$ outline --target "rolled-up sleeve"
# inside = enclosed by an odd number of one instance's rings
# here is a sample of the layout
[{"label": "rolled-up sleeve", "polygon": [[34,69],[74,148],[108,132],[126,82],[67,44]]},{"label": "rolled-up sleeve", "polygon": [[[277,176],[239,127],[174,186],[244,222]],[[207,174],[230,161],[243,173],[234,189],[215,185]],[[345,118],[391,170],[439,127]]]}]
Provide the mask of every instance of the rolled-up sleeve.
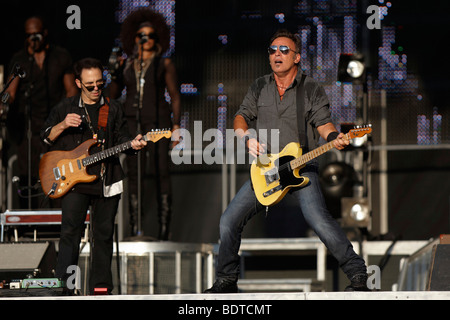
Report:
[{"label": "rolled-up sleeve", "polygon": [[61,107],[62,102],[61,102],[53,108],[51,110],[42,128],[41,127],[40,136],[41,140],[48,145],[53,145],[53,142],[48,139],[48,137],[50,133],[52,128],[57,124],[62,121],[59,116],[58,111],[62,106]]},{"label": "rolled-up sleeve", "polygon": [[310,114],[310,122],[316,128],[327,123],[331,122],[331,115],[329,101],[323,86],[315,82],[316,85],[310,98],[311,113]]}]

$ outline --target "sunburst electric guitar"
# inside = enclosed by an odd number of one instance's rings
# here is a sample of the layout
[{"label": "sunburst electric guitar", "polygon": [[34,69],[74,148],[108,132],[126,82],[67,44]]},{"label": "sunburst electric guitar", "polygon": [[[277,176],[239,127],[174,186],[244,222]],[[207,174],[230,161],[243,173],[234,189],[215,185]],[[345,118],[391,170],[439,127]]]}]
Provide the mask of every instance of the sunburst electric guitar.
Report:
[{"label": "sunburst electric guitar", "polygon": [[[39,173],[41,185],[44,192],[49,198],[58,198],[63,196],[73,187],[79,183],[86,183],[94,181],[99,177],[96,175],[91,175],[87,173],[87,167],[95,163],[117,154],[125,151],[131,148],[131,141],[126,142],[91,155],[88,152],[93,145],[98,143],[98,139],[91,139],[84,142],[71,151],[51,151],[44,154],[40,161],[39,168]],[[156,130],[146,134],[142,137],[146,141],[156,142],[163,138],[171,138],[171,130]]]},{"label": "sunburst electric guitar", "polygon": [[[265,206],[271,206],[277,204],[286,194],[292,187],[304,187],[309,181],[309,179],[300,175],[300,171],[308,162],[334,148],[333,140],[303,155],[302,150],[299,144],[294,142],[290,143],[278,154],[269,154],[257,157],[252,163],[250,171],[251,179],[256,197],[261,204]],[[350,130],[344,137],[349,140],[357,137],[361,137],[372,132],[371,125]]]}]

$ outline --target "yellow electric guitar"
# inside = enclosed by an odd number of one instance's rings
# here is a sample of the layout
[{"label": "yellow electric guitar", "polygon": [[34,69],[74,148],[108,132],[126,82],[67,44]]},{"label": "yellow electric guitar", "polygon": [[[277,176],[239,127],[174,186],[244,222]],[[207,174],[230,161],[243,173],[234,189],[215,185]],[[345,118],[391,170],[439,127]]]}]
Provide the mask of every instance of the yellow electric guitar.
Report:
[{"label": "yellow electric guitar", "polygon": [[[294,142],[290,143],[278,154],[269,154],[260,156],[253,161],[251,166],[250,173],[254,191],[257,198],[260,203],[265,206],[271,206],[277,204],[286,194],[292,187],[304,187],[309,181],[309,179],[300,175],[300,169],[304,167],[306,163],[334,148],[333,140],[303,155],[302,150],[299,144]],[[371,125],[350,130],[344,137],[349,140],[357,137],[361,137],[372,132]]]},{"label": "yellow electric guitar", "polygon": [[[95,139],[91,139],[85,141],[76,148],[70,151],[51,151],[44,154],[40,161],[39,168],[39,173],[41,185],[44,192],[50,198],[58,198],[64,195],[74,186],[79,183],[85,183],[94,181],[99,177],[96,175],[91,175],[87,173],[87,167],[97,162],[127,150],[131,148],[131,141],[115,146],[94,154],[90,155],[89,150],[93,145],[99,142]],[[171,138],[171,130],[156,130],[143,135],[143,139],[146,141],[156,142],[164,137]]]}]

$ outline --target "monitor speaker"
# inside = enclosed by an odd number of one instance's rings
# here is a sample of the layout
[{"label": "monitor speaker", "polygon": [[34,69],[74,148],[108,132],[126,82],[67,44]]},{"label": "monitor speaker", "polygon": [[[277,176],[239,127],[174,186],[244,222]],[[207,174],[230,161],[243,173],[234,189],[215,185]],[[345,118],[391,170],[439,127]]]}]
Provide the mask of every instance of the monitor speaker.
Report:
[{"label": "monitor speaker", "polygon": [[54,277],[54,270],[56,266],[56,261],[57,257],[54,242],[45,241],[47,242],[24,242],[0,243],[0,281],[5,280],[9,280],[24,279],[29,277],[40,278],[47,278]]},{"label": "monitor speaker", "polygon": [[438,244],[433,247],[429,276],[427,287],[427,291],[450,291],[450,244]]}]

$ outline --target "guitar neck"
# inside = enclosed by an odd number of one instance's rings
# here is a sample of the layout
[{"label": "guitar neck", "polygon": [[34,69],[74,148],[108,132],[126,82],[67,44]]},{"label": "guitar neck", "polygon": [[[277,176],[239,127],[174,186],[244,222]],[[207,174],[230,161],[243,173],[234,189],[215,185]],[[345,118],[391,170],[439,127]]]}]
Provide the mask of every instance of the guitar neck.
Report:
[{"label": "guitar neck", "polygon": [[[291,169],[295,169],[302,166],[308,162],[325,153],[334,148],[334,141],[331,141],[327,143],[305,154],[300,157],[290,161]],[[348,140],[350,140],[348,134],[345,134],[344,138]]]},{"label": "guitar neck", "polygon": [[88,156],[83,159],[82,162],[83,166],[88,166],[112,156],[118,154],[127,150],[131,148],[132,146],[130,141],[123,143],[115,146],[94,154]]}]

